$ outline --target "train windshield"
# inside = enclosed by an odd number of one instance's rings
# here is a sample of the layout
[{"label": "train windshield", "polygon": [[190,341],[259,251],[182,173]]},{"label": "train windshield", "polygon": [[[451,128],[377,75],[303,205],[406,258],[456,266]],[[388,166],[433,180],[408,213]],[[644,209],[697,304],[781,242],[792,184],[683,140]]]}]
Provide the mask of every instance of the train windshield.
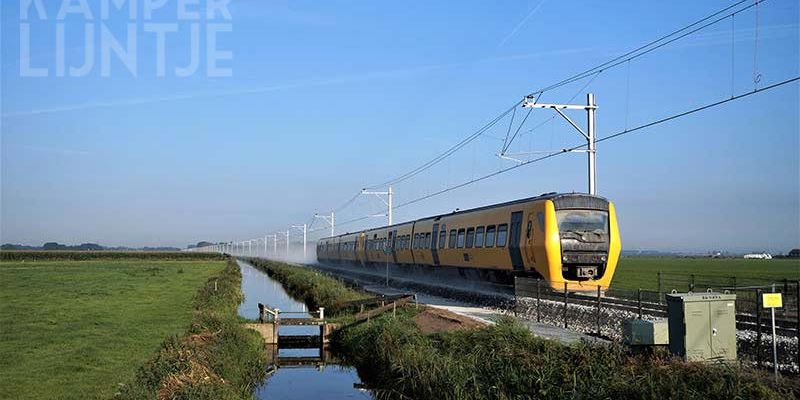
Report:
[{"label": "train windshield", "polygon": [[608,212],[597,210],[557,210],[556,217],[560,232],[574,232],[578,233],[589,232],[603,234],[608,234]]}]

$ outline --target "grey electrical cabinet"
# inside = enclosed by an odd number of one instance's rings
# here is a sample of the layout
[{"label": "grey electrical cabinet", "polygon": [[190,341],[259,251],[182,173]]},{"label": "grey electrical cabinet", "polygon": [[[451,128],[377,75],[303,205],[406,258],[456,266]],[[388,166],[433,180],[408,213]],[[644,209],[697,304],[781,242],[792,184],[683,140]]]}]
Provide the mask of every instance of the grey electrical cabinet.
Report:
[{"label": "grey electrical cabinet", "polygon": [[689,361],[736,360],[735,294],[706,292],[708,293],[667,294],[668,315],[669,347],[671,353],[680,356]]},{"label": "grey electrical cabinet", "polygon": [[668,344],[668,323],[667,319],[659,319],[650,321],[635,319],[632,319],[623,321],[623,338],[625,343],[634,346],[643,346],[664,345]]}]

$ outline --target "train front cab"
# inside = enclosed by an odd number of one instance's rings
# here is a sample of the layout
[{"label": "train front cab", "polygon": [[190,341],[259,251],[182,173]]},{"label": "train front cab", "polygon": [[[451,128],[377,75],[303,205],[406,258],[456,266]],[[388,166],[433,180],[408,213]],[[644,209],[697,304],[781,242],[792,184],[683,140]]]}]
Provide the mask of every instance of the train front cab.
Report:
[{"label": "train front cab", "polygon": [[568,291],[579,292],[595,292],[599,285],[601,291],[607,290],[614,274],[621,249],[621,245],[614,204],[602,198],[581,194],[565,194],[534,203],[528,213],[523,234],[526,259],[526,268],[531,269],[546,279],[554,290],[564,291],[566,281]]}]

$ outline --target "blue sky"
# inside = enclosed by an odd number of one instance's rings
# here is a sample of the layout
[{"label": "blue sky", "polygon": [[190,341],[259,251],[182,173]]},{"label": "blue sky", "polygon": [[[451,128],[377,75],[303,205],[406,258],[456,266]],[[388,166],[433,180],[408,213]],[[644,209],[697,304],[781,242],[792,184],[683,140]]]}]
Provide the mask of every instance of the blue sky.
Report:
[{"label": "blue sky", "polygon": [[[363,187],[400,175],[447,149],[530,92],[609,59],[731,4],[727,1],[644,2],[640,1],[403,2],[230,0],[231,19],[200,20],[200,68],[188,77],[175,77],[174,67],[190,64],[192,21],[177,18],[177,0],[170,0],[146,22],[141,5],[134,20],[123,10],[101,20],[100,1],[87,0],[94,19],[75,13],[58,22],[59,1],[44,1],[48,18],[40,21],[32,8],[27,22],[21,20],[19,0],[2,2],[2,196],[0,240],[13,243],[94,242],[111,245],[184,245],[202,240],[247,239],[309,221],[315,211],[326,212],[344,203]],[[598,145],[598,192],[617,204],[625,249],[781,251],[800,246],[800,106],[797,82]],[[759,5],[757,30],[754,8],[628,63],[601,73],[581,92],[586,80],[547,93],[542,101],[582,103],[588,90],[597,95],[599,137],[752,89],[754,72],[761,75],[760,87],[799,75],[798,2],[770,0]],[[396,210],[397,221],[554,191],[586,191],[585,154],[567,154]],[[496,157],[509,124],[507,119],[438,166],[394,188],[399,204],[513,164]],[[581,137],[561,119],[555,119],[515,140],[510,151],[521,152],[556,149],[581,143]],[[105,28],[124,45],[128,23],[137,35],[136,76],[112,54],[108,77],[101,72],[100,30]],[[94,26],[94,66],[85,77],[56,76],[58,23],[65,27],[64,56],[67,66],[81,66],[86,48],[83,35],[86,24]],[[209,24],[230,25],[231,32],[219,32],[216,49],[231,52],[231,59],[218,61],[232,76],[208,76],[205,59]],[[149,22],[175,26],[179,31],[166,37],[165,76],[157,76],[157,42],[143,27]],[[338,213],[341,222],[380,212],[378,199],[362,197]],[[48,69],[49,77],[22,77],[20,63]],[[30,54],[21,58],[22,22],[30,24]],[[553,116],[547,110],[536,110],[525,124],[530,127]],[[384,220],[375,218],[341,227],[340,231],[379,225]]]}]

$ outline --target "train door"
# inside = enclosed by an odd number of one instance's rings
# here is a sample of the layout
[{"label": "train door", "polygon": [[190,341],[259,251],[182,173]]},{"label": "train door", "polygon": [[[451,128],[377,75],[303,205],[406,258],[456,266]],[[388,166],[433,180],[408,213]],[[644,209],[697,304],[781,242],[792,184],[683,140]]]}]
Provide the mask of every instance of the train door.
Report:
[{"label": "train door", "polygon": [[532,269],[535,262],[535,258],[534,249],[536,233],[536,218],[535,213],[532,209],[528,215],[528,217],[525,229],[525,250],[526,260]]},{"label": "train door", "polygon": [[414,252],[413,239],[416,232],[416,222],[412,223],[412,227],[411,231],[409,235],[409,243],[408,247],[410,251],[412,264],[416,264],[417,263],[416,258]]},{"label": "train door", "polygon": [[432,226],[432,234],[430,246],[431,246],[432,256],[434,266],[438,266],[440,265],[438,253],[438,246],[439,226],[438,222]]},{"label": "train door", "polygon": [[359,264],[363,267],[366,263],[366,234],[362,232],[358,235],[356,245],[356,256]]},{"label": "train door", "polygon": [[397,256],[395,248],[397,233],[396,229],[393,231],[389,231],[388,235],[389,239],[388,240],[392,257],[393,263],[397,264]]},{"label": "train door", "polygon": [[520,249],[520,232],[521,234],[523,212],[521,211],[511,213],[511,221],[509,233],[508,249],[509,249],[512,265],[515,271],[524,271],[524,265]]},{"label": "train door", "polygon": [[364,244],[364,263],[368,265],[370,261],[369,257],[370,250],[370,243],[369,234],[365,235]]}]

